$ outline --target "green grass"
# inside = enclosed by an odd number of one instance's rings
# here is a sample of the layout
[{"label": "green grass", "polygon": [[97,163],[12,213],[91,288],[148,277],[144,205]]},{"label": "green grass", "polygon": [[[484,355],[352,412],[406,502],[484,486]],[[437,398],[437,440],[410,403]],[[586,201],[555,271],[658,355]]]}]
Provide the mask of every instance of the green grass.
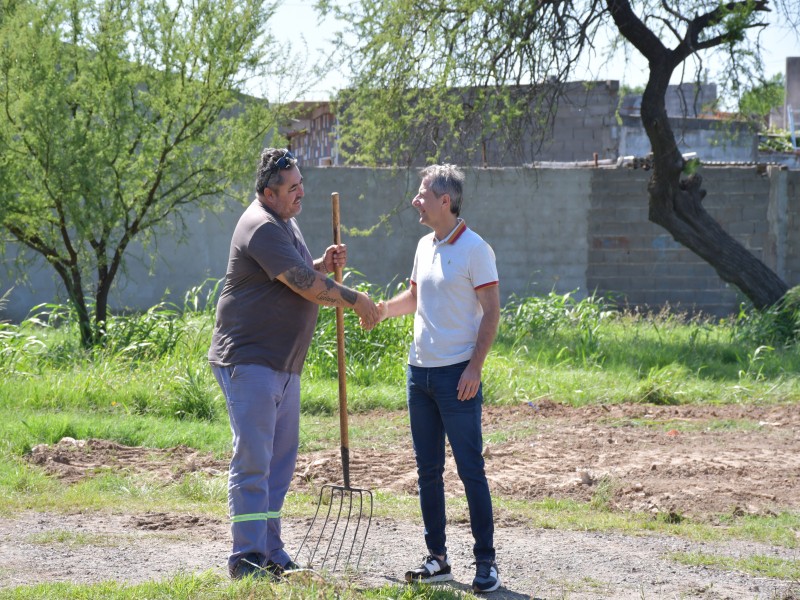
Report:
[{"label": "green grass", "polygon": [[476,597],[472,594],[438,586],[391,586],[375,589],[360,590],[333,582],[297,581],[273,584],[260,580],[245,579],[234,583],[211,572],[191,575],[179,575],[164,581],[129,585],[112,582],[89,585],[66,584],[62,583],[19,587],[8,590],[0,590],[0,600],[254,600],[306,600],[313,598],[320,600],[350,600],[354,599],[375,600],[458,600]]},{"label": "green grass", "polygon": [[675,419],[632,418],[628,417],[617,419],[613,418],[599,419],[598,422],[613,427],[643,427],[664,432],[672,430],[683,432],[710,431],[758,431],[764,428],[764,424],[748,419],[714,419],[697,422]]},{"label": "green grass", "polygon": [[[654,516],[644,513],[629,513],[613,512],[607,508],[607,490],[602,490],[589,502],[580,502],[569,499],[548,498],[540,501],[521,501],[505,498],[493,499],[495,506],[504,519],[536,529],[546,529],[607,532],[613,531],[629,535],[648,535],[653,534],[672,535],[696,541],[750,540],[788,548],[799,548],[800,544],[796,531],[800,531],[800,514],[782,513],[772,516],[718,516],[715,521],[696,520],[664,513]],[[448,505],[448,510],[460,510],[456,502],[452,508]]]},{"label": "green grass", "polygon": [[[110,318],[105,346],[88,351],[80,347],[75,321],[67,306],[40,306],[21,324],[0,323],[0,501],[0,515],[12,518],[15,511],[111,511],[118,510],[191,512],[225,520],[226,476],[187,475],[167,484],[151,475],[100,470],[91,478],[69,486],[61,485],[21,458],[37,444],[54,444],[64,437],[106,439],[129,445],[162,448],[186,445],[222,459],[230,453],[230,433],[224,402],[205,358],[213,321],[214,282],[208,282],[188,293],[183,306],[161,304],[144,313]],[[744,312],[731,320],[689,319],[667,314],[645,316],[615,312],[597,297],[578,299],[574,294],[550,294],[543,297],[511,298],[504,309],[498,339],[483,369],[485,402],[500,405],[554,401],[574,406],[631,402],[653,405],[694,404],[797,404],[800,399],[800,348],[796,315]],[[751,540],[796,549],[800,515],[721,515],[703,522],[676,515],[622,514],[609,509],[615,481],[599,481],[590,502],[550,499],[534,502],[497,497],[495,505],[502,520],[538,528],[587,531],[616,531],[631,535],[665,534],[697,540]],[[405,407],[404,370],[412,323],[410,317],[387,321],[368,333],[359,328],[353,311],[346,311],[347,385],[351,443],[356,447],[387,451],[410,442]],[[90,586],[56,584],[0,590],[0,598],[203,598],[299,597],[449,599],[463,596],[453,590],[411,586],[358,591],[311,584],[274,587],[247,581],[233,584],[209,573],[132,586],[107,583]],[[323,308],[302,379],[301,453],[327,449],[339,445],[334,312]],[[687,420],[644,418],[606,419],[609,425],[667,430],[757,430],[762,425],[747,419],[707,421],[700,425]],[[735,568],[774,577],[798,578],[796,562],[695,557],[680,560],[710,560],[716,568]],[[377,517],[418,518],[417,498],[376,493]],[[488,445],[527,438],[538,430],[535,421],[510,422],[487,433]],[[39,544],[115,544],[115,539],[94,539],[67,531],[29,539]],[[285,516],[311,516],[318,497],[291,491],[284,509]],[[465,499],[456,497],[447,503],[448,518],[458,523],[468,519]],[[396,290],[380,290],[356,281],[354,285],[376,297],[391,296]],[[604,588],[606,583],[587,580],[578,583],[582,589]]]},{"label": "green grass", "polygon": [[29,535],[24,541],[28,543],[39,545],[63,545],[69,548],[84,546],[114,547],[120,545],[120,540],[127,536],[119,536],[90,534],[65,530],[57,530],[44,533]]},{"label": "green grass", "polygon": [[711,567],[728,570],[741,571],[752,575],[794,581],[800,581],[800,560],[793,560],[761,555],[755,555],[744,557],[723,556],[697,552],[685,553],[681,551],[667,555],[673,560],[686,565]]}]

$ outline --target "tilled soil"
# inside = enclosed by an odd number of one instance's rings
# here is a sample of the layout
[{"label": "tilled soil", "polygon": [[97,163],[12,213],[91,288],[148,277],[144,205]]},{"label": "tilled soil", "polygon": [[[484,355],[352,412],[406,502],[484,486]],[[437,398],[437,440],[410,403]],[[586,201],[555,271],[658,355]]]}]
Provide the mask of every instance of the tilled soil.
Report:
[{"label": "tilled soil", "polygon": [[[639,512],[673,521],[690,518],[717,524],[721,515],[775,514],[800,511],[800,414],[793,406],[687,406],[615,405],[572,408],[547,402],[509,407],[485,407],[484,427],[487,438],[504,431],[503,441],[486,444],[487,471],[494,497],[533,500],[557,498],[585,501],[601,497],[610,510]],[[738,558],[754,555],[800,561],[800,550],[747,542],[702,543],[669,536],[568,531],[525,527],[498,507],[495,539],[503,585],[494,598],[800,598],[800,582],[769,579],[731,570],[684,566],[669,557],[672,552],[693,552]],[[223,571],[230,538],[227,523],[193,515],[167,514],[131,514],[121,513],[24,514],[0,521],[0,588],[46,581],[94,582],[108,580],[134,582],[164,578],[181,571]],[[147,473],[173,481],[188,472],[224,474],[227,463],[185,447],[164,450],[125,447],[104,440],[64,440],[55,446],[37,446],[28,458],[68,484],[110,467]],[[419,562],[424,553],[419,516],[411,514],[406,522],[376,517],[368,534],[360,575],[348,579],[355,586],[375,586],[401,582],[403,571]],[[361,488],[414,496],[416,477],[410,446],[390,451],[355,447],[351,453],[351,480]],[[316,494],[324,483],[340,483],[339,449],[300,455],[293,487]],[[448,542],[456,588],[467,589],[473,573],[469,524],[457,521],[448,525]],[[288,550],[295,551],[310,524],[304,519],[283,519]],[[45,542],[37,534],[63,531],[83,534],[81,544]],[[450,458],[445,482],[449,496],[464,493]],[[355,415],[350,419],[369,420],[371,415]],[[793,534],[800,545],[800,531]]]}]

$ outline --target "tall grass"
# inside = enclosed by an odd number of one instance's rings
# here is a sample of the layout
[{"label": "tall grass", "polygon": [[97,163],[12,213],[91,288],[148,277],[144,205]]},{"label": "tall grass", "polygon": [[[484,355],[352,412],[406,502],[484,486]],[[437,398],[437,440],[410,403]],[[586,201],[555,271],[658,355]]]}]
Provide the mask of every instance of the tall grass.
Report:
[{"label": "tall grass", "polygon": [[[743,311],[731,319],[694,318],[668,313],[649,315],[617,311],[601,297],[551,293],[545,296],[511,297],[503,309],[498,338],[484,369],[484,393],[487,403],[539,402],[545,399],[571,404],[637,402],[656,404],[796,401],[800,396],[800,348],[797,341],[796,313]],[[105,325],[105,345],[88,351],[81,347],[76,322],[66,305],[41,305],[21,324],[0,323],[0,417],[0,447],[17,454],[67,432],[165,446],[195,434],[212,450],[221,451],[229,434],[224,401],[207,364],[206,354],[214,321],[214,308],[220,282],[208,280],[187,293],[182,305],[163,302],[142,313],[111,316]],[[368,333],[360,328],[354,312],[345,310],[348,397],[350,410],[403,409],[405,364],[412,333],[412,317],[387,320]],[[335,310],[322,307],[303,375],[303,406],[306,413],[334,413],[337,409]],[[362,282],[356,272],[349,272],[347,283],[377,299],[393,296],[403,285],[380,288]]]},{"label": "tall grass", "polygon": [[[354,311],[344,310],[345,334],[345,352],[347,359],[347,380],[357,385],[369,386],[375,383],[396,383],[404,380],[405,374],[405,360],[412,335],[412,317],[408,316],[384,321],[372,331],[366,331],[360,327],[358,317]],[[336,378],[338,370],[336,328],[336,311],[331,308],[321,308],[319,315],[316,332],[307,358],[304,376],[311,380]],[[402,284],[382,289],[363,282],[352,282],[347,279],[355,279],[356,272],[348,272],[345,276],[345,283],[375,299],[391,297],[403,289]]]}]

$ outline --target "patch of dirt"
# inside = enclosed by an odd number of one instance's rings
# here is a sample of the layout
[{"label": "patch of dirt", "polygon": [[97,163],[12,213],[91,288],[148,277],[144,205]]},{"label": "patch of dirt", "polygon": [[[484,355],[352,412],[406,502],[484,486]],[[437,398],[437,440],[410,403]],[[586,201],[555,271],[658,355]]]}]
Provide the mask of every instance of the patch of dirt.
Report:
[{"label": "patch of dirt", "polygon": [[33,447],[27,458],[31,462],[42,467],[48,472],[66,483],[73,483],[100,473],[117,472],[139,473],[146,472],[160,479],[167,480],[180,480],[185,473],[201,471],[213,476],[227,472],[227,462],[214,459],[212,455],[199,452],[186,446],[179,446],[168,449],[132,447],[101,439],[77,440],[66,436],[53,446],[43,444]]},{"label": "patch of dirt", "polygon": [[[672,519],[686,517],[714,521],[719,515],[768,514],[800,510],[800,411],[791,406],[698,406],[606,405],[572,408],[548,402],[484,408],[484,429],[487,439],[503,439],[485,446],[487,473],[495,497],[534,500],[557,498],[580,500],[603,499],[612,510],[644,512]],[[669,552],[701,552],[739,557],[757,554],[800,561],[798,550],[745,542],[707,544],[664,536],[626,536],[620,534],[529,529],[497,510],[496,546],[504,586],[494,598],[743,598],[798,598],[799,584],[756,577],[732,571],[683,566],[667,558]],[[0,522],[0,587],[40,581],[138,581],[161,578],[178,571],[214,569],[223,572],[229,541],[228,524],[192,515],[160,514],[118,515],[94,514],[65,515],[27,514]],[[102,440],[63,439],[58,445],[34,447],[28,459],[68,484],[110,469],[145,473],[170,482],[192,471],[216,475],[226,472],[227,462],[182,446],[170,449],[132,448]],[[360,586],[399,583],[404,571],[418,562],[424,553],[419,517],[410,515],[408,522],[374,518],[367,540],[365,574],[355,579]],[[362,489],[415,495],[416,475],[410,443],[391,451],[357,447],[351,449],[351,482]],[[292,488],[316,494],[323,483],[342,483],[339,449],[300,455]],[[448,540],[457,586],[466,590],[473,572],[468,523],[450,523]],[[65,529],[111,536],[112,543],[63,548],[63,544],[41,545],[31,541],[33,532]],[[290,552],[297,548],[310,523],[284,518],[284,532]],[[449,456],[445,488],[450,496],[464,493]],[[354,415],[351,420],[368,420],[370,415]],[[30,563],[46,566],[31,571]]]},{"label": "patch of dirt", "polygon": [[[610,485],[611,503],[615,509],[670,513],[698,517],[734,512],[765,513],[800,508],[800,454],[797,450],[800,439],[800,415],[794,407],[745,408],[737,406],[723,407],[622,405],[596,406],[574,409],[551,403],[514,407],[487,407],[484,413],[484,430],[487,437],[498,431],[511,431],[511,440],[485,446],[486,469],[493,495],[526,500],[539,500],[549,497],[588,501],[600,487]],[[416,469],[410,446],[391,451],[351,451],[351,480],[361,487],[407,494],[416,494]],[[338,449],[301,456],[298,464],[296,486],[301,488],[341,480],[341,470]],[[446,491],[453,496],[464,492],[449,453],[445,475]],[[725,429],[723,424],[746,421],[751,429],[734,426]],[[633,426],[637,421],[661,424],[657,427]]]}]

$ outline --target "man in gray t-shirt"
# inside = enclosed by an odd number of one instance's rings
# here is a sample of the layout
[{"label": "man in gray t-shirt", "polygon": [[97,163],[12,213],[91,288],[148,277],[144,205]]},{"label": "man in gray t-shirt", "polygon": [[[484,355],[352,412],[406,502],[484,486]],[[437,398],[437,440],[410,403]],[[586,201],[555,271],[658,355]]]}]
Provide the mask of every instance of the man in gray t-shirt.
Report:
[{"label": "man in gray t-shirt", "polygon": [[330,245],[320,259],[312,259],[295,219],[302,209],[303,179],[293,155],[286,149],[267,148],[261,153],[256,178],[256,198],[244,212],[233,233],[225,282],[217,307],[216,321],[208,356],[213,372],[225,396],[233,437],[233,454],[230,466],[228,491],[233,545],[228,561],[230,576],[235,579],[248,575],[277,577],[297,567],[282,546],[279,514],[293,474],[299,441],[300,375],[316,325],[318,305],[351,308],[359,315],[362,325],[370,329],[378,320],[378,309],[367,295],[337,283],[326,274],[346,265],[346,246]]}]

